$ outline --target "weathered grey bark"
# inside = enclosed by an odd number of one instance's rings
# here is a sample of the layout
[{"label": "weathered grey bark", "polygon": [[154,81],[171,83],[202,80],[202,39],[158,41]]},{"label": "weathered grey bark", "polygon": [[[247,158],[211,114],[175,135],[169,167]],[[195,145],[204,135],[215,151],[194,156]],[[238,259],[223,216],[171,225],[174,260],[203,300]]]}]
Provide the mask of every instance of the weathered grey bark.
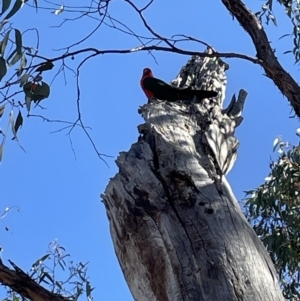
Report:
[{"label": "weathered grey bark", "polygon": [[117,160],[119,172],[110,182],[102,196],[110,223],[110,228],[115,250],[127,282],[136,301],[155,301],[244,300],[283,300],[273,265],[264,247],[244,217],[238,204],[224,175],[230,170],[236,158],[238,142],[234,135],[235,128],[242,122],[241,112],[247,93],[242,90],[237,100],[234,97],[227,109],[222,110],[226,83],[225,69],[226,65],[216,58],[205,58],[193,57],[181,71],[174,83],[179,86],[192,85],[198,88],[214,89],[220,92],[217,100],[205,100],[200,104],[178,104],[155,101],[142,107],[140,111],[146,123],[138,127],[141,135],[128,152],[122,152]]}]

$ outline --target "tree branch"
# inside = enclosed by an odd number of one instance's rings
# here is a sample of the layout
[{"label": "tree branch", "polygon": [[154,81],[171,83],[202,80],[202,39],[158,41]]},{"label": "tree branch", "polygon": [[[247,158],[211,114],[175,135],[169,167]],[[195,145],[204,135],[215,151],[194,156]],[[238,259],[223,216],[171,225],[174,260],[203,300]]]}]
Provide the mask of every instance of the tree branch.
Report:
[{"label": "tree branch", "polygon": [[[68,52],[64,54],[50,59],[43,56],[27,53],[25,55],[32,56],[42,59],[46,61],[50,61],[53,62],[61,60],[69,57],[73,57],[79,54],[88,52],[92,52],[96,55],[107,54],[125,54],[137,52],[142,51],[150,51],[154,50],[157,51],[170,52],[184,55],[193,56],[195,55],[200,57],[204,57],[237,58],[244,59],[256,64],[263,64],[263,62],[257,58],[253,57],[243,54],[228,52],[220,52],[208,53],[186,50],[178,48],[174,48],[159,46],[151,45],[153,46],[140,46],[135,48],[127,49],[121,49],[99,50],[100,49],[90,47],[71,52]],[[30,67],[30,68],[34,68],[38,67],[43,63],[39,63]]]},{"label": "tree branch", "polygon": [[57,294],[51,292],[46,289],[38,284],[29,276],[13,263],[14,262],[9,261],[15,270],[11,270],[3,264],[0,259],[0,278],[1,284],[10,287],[14,291],[21,295],[22,297],[27,298],[34,301],[69,301],[69,299]]},{"label": "tree branch", "polygon": [[283,94],[287,97],[295,111],[296,115],[300,118],[300,87],[292,77],[281,65],[278,61],[271,47],[267,36],[259,20],[245,5],[241,0],[221,0],[226,7],[237,19],[246,32],[247,31],[251,38],[256,49],[257,53],[256,55],[267,75],[275,84]]}]

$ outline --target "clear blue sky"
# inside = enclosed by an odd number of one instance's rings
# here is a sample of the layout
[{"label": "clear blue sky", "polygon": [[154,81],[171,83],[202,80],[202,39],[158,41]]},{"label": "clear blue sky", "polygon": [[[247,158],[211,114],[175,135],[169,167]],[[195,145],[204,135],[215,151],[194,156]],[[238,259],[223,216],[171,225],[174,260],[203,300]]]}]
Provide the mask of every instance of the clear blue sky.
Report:
[{"label": "clear blue sky", "polygon": [[[13,206],[20,206],[21,212],[12,211],[0,222],[2,257],[6,264],[9,258],[24,270],[29,270],[33,262],[45,253],[49,242],[56,238],[67,250],[75,261],[89,262],[89,273],[91,284],[96,287],[93,300],[126,301],[133,300],[122,274],[111,241],[105,209],[99,198],[109,180],[118,171],[114,162],[119,152],[128,150],[138,137],[137,126],[143,121],[136,110],[147,101],[139,84],[143,67],[151,67],[156,77],[171,81],[190,57],[166,53],[154,53],[158,64],[145,52],[124,55],[102,55],[89,60],[82,69],[80,78],[81,94],[81,109],[83,121],[93,129],[90,133],[100,151],[114,157],[107,159],[109,168],[99,160],[82,130],[76,129],[71,136],[76,155],[76,160],[65,132],[49,133],[62,128],[61,124],[47,123],[37,118],[24,118],[24,126],[19,132],[19,138],[26,154],[12,141],[8,138],[0,168],[1,188],[1,210]],[[290,119],[290,108],[287,101],[271,81],[263,75],[262,68],[249,62],[238,59],[227,59],[230,65],[225,105],[242,88],[248,91],[249,95],[246,102],[243,122],[236,134],[240,142],[238,159],[228,178],[239,201],[244,197],[243,191],[257,187],[268,174],[273,140],[279,135],[293,143],[298,143],[295,134],[298,123],[296,119]],[[156,1],[145,13],[148,22],[159,33],[166,36],[180,33],[196,37],[212,45],[220,52],[236,52],[255,56],[255,50],[248,35],[231,16],[219,0],[208,1],[190,0],[184,1]],[[40,30],[40,54],[50,58],[62,53],[53,50],[67,46],[81,39],[97,25],[95,21],[87,19],[71,22],[57,28],[49,26],[57,25],[70,16],[66,13],[56,16],[49,11],[40,9],[37,13],[25,6],[12,20],[14,26],[23,30],[36,27]],[[41,103],[46,109],[35,108],[31,113],[40,114],[48,118],[72,121],[77,120],[75,76],[67,70],[67,85],[65,85],[63,75],[59,75],[52,84],[50,98]],[[292,55],[282,55],[283,52],[292,48],[291,38],[277,39],[282,35],[291,32],[291,26],[282,10],[277,9],[278,29],[272,25],[267,28],[270,41],[282,63],[297,80],[299,66],[295,65]],[[133,48],[140,45],[137,40],[116,31],[103,27],[83,45],[72,48],[91,47],[102,49],[115,49]],[[112,0],[109,13],[142,35],[147,33],[137,15],[122,0]],[[35,46],[35,35],[32,31],[23,36],[25,46]],[[45,73],[44,80],[50,83],[60,66],[57,62],[53,71]],[[253,11],[257,11],[263,3],[262,1],[247,1]],[[67,65],[74,68],[83,56],[66,60]],[[203,51],[205,47],[184,44],[187,49]],[[5,130],[7,118],[0,119],[0,127]],[[65,6],[75,2],[70,1],[64,1]],[[41,6],[50,5],[39,0]],[[143,6],[145,1],[135,1]],[[86,1],[75,1],[84,5]],[[5,226],[10,229],[6,233]]]}]

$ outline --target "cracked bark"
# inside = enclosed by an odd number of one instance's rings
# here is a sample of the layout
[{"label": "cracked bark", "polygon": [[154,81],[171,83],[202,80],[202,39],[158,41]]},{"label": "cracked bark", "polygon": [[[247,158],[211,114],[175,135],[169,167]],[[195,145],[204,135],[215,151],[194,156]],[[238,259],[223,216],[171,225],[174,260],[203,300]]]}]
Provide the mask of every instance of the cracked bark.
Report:
[{"label": "cracked bark", "polygon": [[247,93],[242,89],[237,99],[233,97],[227,109],[222,109],[226,85],[225,69],[229,67],[217,58],[207,58],[192,57],[172,83],[180,87],[191,86],[197,88],[218,90],[219,94],[218,98],[213,100],[206,99],[199,104],[169,103],[157,101],[140,107],[140,112],[145,121],[139,128],[140,135],[138,142],[134,143],[128,152],[122,152],[116,161],[120,171],[110,181],[102,197],[109,220],[111,234],[118,259],[135,301],[150,301],[249,300],[283,300],[274,267],[264,247],[244,217],[225,177],[235,162],[238,146],[238,142],[234,135],[235,128],[242,122],[242,110]]},{"label": "cracked bark", "polygon": [[239,22],[246,32],[250,35],[257,52],[256,56],[260,61],[260,65],[263,67],[266,74],[287,98],[294,109],[297,116],[300,117],[300,87],[290,74],[282,67],[275,55],[274,51],[271,47],[266,33],[258,18],[246,6],[241,0],[222,0],[223,3],[228,10]]}]

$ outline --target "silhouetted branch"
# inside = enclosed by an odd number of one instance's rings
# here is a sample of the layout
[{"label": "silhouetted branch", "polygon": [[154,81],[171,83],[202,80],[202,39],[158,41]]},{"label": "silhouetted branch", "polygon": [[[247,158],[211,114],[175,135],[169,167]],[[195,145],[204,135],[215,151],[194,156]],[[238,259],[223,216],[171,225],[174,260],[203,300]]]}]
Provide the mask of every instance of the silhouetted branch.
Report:
[{"label": "silhouetted branch", "polygon": [[[79,54],[90,52],[92,52],[96,55],[109,54],[125,54],[137,52],[142,51],[160,51],[174,53],[191,56],[196,55],[200,57],[209,57],[232,58],[237,58],[247,60],[253,63],[258,64],[263,64],[263,62],[257,58],[242,54],[230,52],[217,52],[209,54],[207,53],[188,50],[181,49],[176,47],[171,47],[157,46],[151,45],[153,46],[139,46],[135,48],[127,49],[122,49],[98,50],[100,49],[90,47],[71,52],[68,52],[60,56],[49,58],[39,55],[34,55],[27,53],[28,56],[34,56],[38,58],[42,59],[46,61],[48,60],[52,62],[58,61],[69,57],[73,57]],[[30,67],[33,68],[39,67],[43,63],[40,63]]]},{"label": "silhouetted branch", "polygon": [[140,12],[142,12],[148,8],[153,2],[155,0],[151,0],[144,8],[140,9]]},{"label": "silhouetted branch", "polygon": [[271,46],[266,33],[261,23],[254,13],[249,10],[241,0],[222,0],[223,3],[230,12],[230,13],[234,15],[241,25],[250,36],[257,51],[257,57],[266,74],[275,84],[283,94],[287,97],[295,111],[296,115],[300,118],[300,87],[293,78],[280,64]]},{"label": "silhouetted branch", "polygon": [[[41,115],[29,114],[26,116],[31,117],[37,117],[42,119],[43,121],[51,123],[58,123],[69,124],[67,125],[72,126],[74,125],[75,128],[76,125],[81,127],[82,125],[76,124],[74,122],[59,120],[50,119],[43,116]],[[83,125],[83,128],[84,127],[88,129],[92,129],[90,127]]]},{"label": "silhouetted branch", "polygon": [[[93,35],[101,26],[106,17],[108,9],[108,1],[104,6],[100,6],[101,1],[100,3],[99,1],[98,9],[99,15],[102,15],[102,17],[98,25],[86,36],[77,42],[72,44],[67,47],[60,49],[57,50],[68,50],[73,47],[79,45],[85,41]],[[104,9],[104,13],[100,13],[101,8],[102,9]]]},{"label": "silhouetted branch", "polygon": [[21,295],[24,299],[27,298],[33,301],[69,301],[71,300],[62,296],[51,292],[46,289],[38,284],[27,274],[17,266],[13,262],[9,261],[12,266],[13,266],[14,270],[10,269],[6,266],[3,263],[0,258],[0,281],[4,286],[8,286],[14,291]]},{"label": "silhouetted branch", "polygon": [[101,157],[108,157],[112,158],[112,156],[100,153],[92,138],[88,132],[86,128],[83,123],[81,114],[80,105],[80,85],[79,83],[80,69],[86,61],[93,57],[97,55],[96,53],[90,55],[83,60],[81,62],[77,68],[77,79],[76,83],[77,91],[77,99],[76,101],[77,105],[77,109],[78,117],[74,124],[71,127],[68,134],[70,135],[76,125],[78,125],[78,122],[81,126],[81,127],[86,135],[98,157],[108,166],[107,162]]},{"label": "silhouetted branch", "polygon": [[147,29],[150,32],[157,38],[162,41],[163,41],[172,49],[176,49],[176,47],[171,44],[173,43],[170,43],[169,39],[160,35],[153,30],[147,22],[145,18],[143,17],[142,12],[145,9],[138,9],[136,5],[132,2],[129,0],[123,0],[128,3],[129,3],[132,8],[138,13],[144,25]]}]

